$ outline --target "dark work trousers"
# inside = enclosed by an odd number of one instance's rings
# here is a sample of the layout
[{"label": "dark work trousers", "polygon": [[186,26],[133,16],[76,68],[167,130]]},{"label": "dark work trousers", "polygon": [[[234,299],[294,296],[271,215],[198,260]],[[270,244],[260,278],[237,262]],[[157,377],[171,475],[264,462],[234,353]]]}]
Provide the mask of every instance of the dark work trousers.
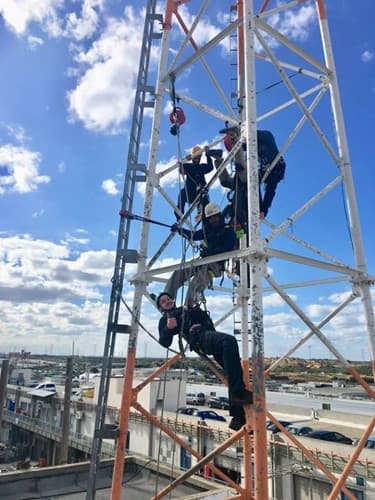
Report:
[{"label": "dark work trousers", "polygon": [[179,288],[183,285],[185,281],[190,280],[186,294],[185,303],[188,307],[194,307],[198,295],[203,292],[210,284],[212,280],[212,274],[216,277],[221,276],[223,271],[221,263],[212,263],[211,264],[200,266],[194,266],[184,269],[179,269],[174,271],[165,286],[164,292],[168,294],[175,299]]},{"label": "dark work trousers", "polygon": [[234,336],[216,331],[206,331],[199,334],[202,335],[201,346],[205,354],[212,355],[217,362],[224,370],[228,380],[228,389],[230,404],[229,414],[235,417],[244,416],[244,411],[241,405],[233,405],[231,402],[231,393],[242,391],[245,387],[243,376],[237,341]]},{"label": "dark work trousers", "polygon": [[279,161],[276,165],[271,171],[265,181],[265,191],[263,197],[260,194],[260,212],[263,212],[266,217],[271,206],[272,202],[275,195],[277,186],[280,181],[284,178],[285,169],[285,165],[284,161]]},{"label": "dark work trousers", "polygon": [[[186,202],[190,206],[199,193],[199,189],[195,188],[195,190],[189,192],[186,187],[185,187],[180,190],[177,205],[177,206],[184,215],[185,209]],[[199,202],[197,206],[198,212],[201,212],[204,208],[209,202],[209,197],[207,193],[202,193]],[[175,215],[178,222],[180,219],[180,217],[175,211]]]}]

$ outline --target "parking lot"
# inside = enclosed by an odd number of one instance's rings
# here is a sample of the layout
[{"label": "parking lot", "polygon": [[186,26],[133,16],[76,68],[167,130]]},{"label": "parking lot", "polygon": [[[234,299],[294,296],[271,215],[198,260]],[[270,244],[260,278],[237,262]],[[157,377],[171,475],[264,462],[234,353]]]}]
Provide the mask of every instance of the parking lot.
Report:
[{"label": "parking lot", "polygon": [[[356,439],[360,438],[366,428],[365,424],[358,423],[353,415],[348,415],[348,422],[343,421],[343,422],[327,418],[309,418],[305,416],[296,414],[287,414],[273,411],[272,414],[275,418],[293,423],[302,424],[310,427],[314,430],[322,429],[335,431],[345,435],[352,439]],[[214,428],[227,429],[231,418],[228,411],[216,408],[212,409],[206,404],[204,405],[192,405],[186,404],[185,407],[194,409],[215,411],[219,415],[225,418],[227,422],[223,422],[215,420],[206,420],[206,424]],[[200,420],[195,416],[183,414],[179,414],[178,418],[192,423],[196,423]]]}]

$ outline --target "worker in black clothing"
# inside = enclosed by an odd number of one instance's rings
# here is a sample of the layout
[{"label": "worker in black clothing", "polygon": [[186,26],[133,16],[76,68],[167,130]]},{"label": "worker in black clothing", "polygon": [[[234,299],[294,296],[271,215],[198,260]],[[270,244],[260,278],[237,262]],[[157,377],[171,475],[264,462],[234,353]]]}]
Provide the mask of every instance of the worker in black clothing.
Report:
[{"label": "worker in black clothing", "polygon": [[[209,202],[209,198],[207,193],[204,189],[206,185],[205,175],[214,169],[212,159],[209,153],[210,151],[207,145],[204,149],[207,161],[206,163],[200,163],[201,157],[203,151],[200,146],[194,146],[191,150],[191,154],[188,158],[192,162],[184,163],[180,162],[180,173],[186,176],[185,186],[180,190],[177,205],[181,212],[184,213],[186,203],[191,204],[199,194],[201,195],[198,207],[198,213],[197,217],[200,219],[201,212]],[[180,216],[175,212],[176,219],[179,220]]]},{"label": "worker in black clothing", "polygon": [[275,195],[277,184],[284,179],[286,164],[283,157],[280,157],[278,161],[272,169],[273,170],[267,170],[279,153],[274,136],[270,131],[264,130],[257,130],[257,140],[258,158],[260,166],[259,171],[259,181],[260,183],[267,172],[267,176],[264,181],[265,187],[264,195],[260,199],[260,217],[261,219],[266,217]]},{"label": "worker in black clothing", "polygon": [[[231,251],[236,248],[237,242],[235,234],[232,228],[224,223],[220,208],[216,203],[208,203],[205,207],[202,222],[202,228],[194,232],[184,228],[179,228],[176,223],[172,228],[172,231],[178,231],[182,236],[195,241],[202,241],[200,256],[205,257]],[[224,270],[225,261],[220,261],[201,266],[192,266],[191,268],[179,269],[173,272],[166,285],[164,290],[175,299],[179,288],[188,280],[192,278],[188,287],[185,304],[191,307],[196,303],[197,295],[205,290],[210,284],[213,278],[221,276]]]},{"label": "worker in black clothing", "polygon": [[207,312],[203,311],[199,307],[191,308],[176,307],[173,297],[166,292],[162,292],[156,299],[156,304],[159,310],[163,315],[159,321],[159,343],[167,348],[172,344],[173,336],[181,334],[187,342],[191,350],[203,355],[212,355],[217,362],[225,371],[228,381],[228,387],[230,406],[230,414],[233,418],[228,426],[234,430],[239,430],[246,422],[244,411],[241,405],[252,404],[253,400],[252,392],[248,391],[245,387],[237,342],[233,336],[216,331],[212,321]]},{"label": "worker in black clothing", "polygon": [[[263,196],[259,187],[259,211],[260,219],[264,219],[267,215],[275,195],[277,184],[284,178],[286,165],[282,156],[270,171],[269,168],[279,152],[274,136],[270,131],[264,130],[257,130],[257,149],[259,165],[259,186],[266,173],[264,182],[265,186],[265,190]],[[236,171],[235,176],[231,178],[226,170],[219,177],[220,182],[224,187],[228,187],[234,191],[234,202],[232,202],[232,210],[239,214],[239,223],[242,224],[242,220],[247,218],[247,195],[243,195],[243,191],[247,192],[246,147],[246,143],[243,143],[242,147],[235,157],[235,165]],[[227,134],[224,139],[224,143],[228,151],[230,151],[239,138],[239,131],[238,127],[231,127],[219,131]]]}]

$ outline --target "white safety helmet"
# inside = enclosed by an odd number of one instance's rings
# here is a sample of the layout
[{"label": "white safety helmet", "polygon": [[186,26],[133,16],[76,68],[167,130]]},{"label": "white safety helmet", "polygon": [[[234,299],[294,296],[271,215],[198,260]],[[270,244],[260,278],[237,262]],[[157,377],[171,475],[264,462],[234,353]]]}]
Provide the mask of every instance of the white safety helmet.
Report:
[{"label": "white safety helmet", "polygon": [[205,214],[206,218],[208,218],[215,215],[221,214],[221,210],[219,206],[215,203],[211,202],[205,206]]}]

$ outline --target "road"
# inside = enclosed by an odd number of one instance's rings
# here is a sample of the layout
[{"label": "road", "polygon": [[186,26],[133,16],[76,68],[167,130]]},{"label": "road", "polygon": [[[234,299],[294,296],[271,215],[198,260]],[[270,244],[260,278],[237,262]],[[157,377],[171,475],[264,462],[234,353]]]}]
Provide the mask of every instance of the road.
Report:
[{"label": "road", "polygon": [[[268,403],[287,405],[302,408],[308,408],[317,410],[321,410],[323,403],[327,403],[331,404],[330,411],[368,415],[375,415],[375,401],[342,399],[327,397],[307,397],[303,394],[299,394],[283,392],[266,391],[266,399]],[[187,392],[202,392],[208,395],[227,396],[227,391],[225,387],[221,385],[187,384]]]}]

